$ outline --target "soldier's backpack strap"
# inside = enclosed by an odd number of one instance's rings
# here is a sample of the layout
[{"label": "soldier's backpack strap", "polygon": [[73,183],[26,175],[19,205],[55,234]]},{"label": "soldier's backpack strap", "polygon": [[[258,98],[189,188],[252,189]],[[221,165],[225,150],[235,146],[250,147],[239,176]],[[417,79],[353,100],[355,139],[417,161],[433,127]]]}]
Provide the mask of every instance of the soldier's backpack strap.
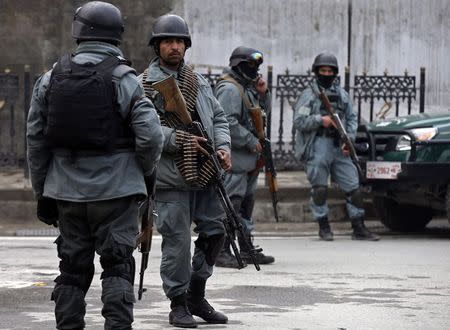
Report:
[{"label": "soldier's backpack strap", "polygon": [[137,74],[134,68],[131,67],[131,62],[126,59],[122,57],[118,56],[119,62],[119,63],[115,69],[114,68],[113,75],[114,77],[119,79],[129,73],[133,73],[134,75],[138,75]]}]

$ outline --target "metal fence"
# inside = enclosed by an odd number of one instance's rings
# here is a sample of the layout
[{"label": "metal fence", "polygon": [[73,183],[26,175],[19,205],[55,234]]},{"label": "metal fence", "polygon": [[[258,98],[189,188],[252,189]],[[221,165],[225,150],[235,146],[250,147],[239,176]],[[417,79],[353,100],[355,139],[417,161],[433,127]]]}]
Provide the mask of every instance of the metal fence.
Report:
[{"label": "metal fence", "polygon": [[[395,115],[399,116],[400,103],[406,103],[408,116],[412,111],[412,106],[419,89],[419,112],[424,112],[425,86],[425,68],[420,69],[420,87],[416,88],[416,77],[409,75],[407,71],[402,75],[388,75],[386,70],[383,75],[369,75],[365,72],[361,75],[354,75],[353,86],[350,85],[350,72],[347,67],[344,73],[344,89],[353,96],[354,108],[358,115],[359,123],[366,117],[370,121],[374,120],[375,104],[378,100],[383,102],[383,107],[377,114],[379,119],[384,117],[391,108],[395,105]],[[276,75],[276,84],[273,84],[273,68],[269,65],[267,75],[269,87],[273,96],[272,112],[277,111],[277,122],[273,122],[274,113],[268,115],[267,137],[271,139],[273,156],[278,170],[290,170],[301,169],[301,165],[294,156],[295,131],[292,125],[294,113],[293,106],[300,95],[310,84],[314,77],[310,71],[305,74],[292,74],[287,70],[282,74]],[[210,71],[203,75],[213,86],[221,75]],[[337,83],[341,84],[341,77],[337,77]],[[277,136],[270,136],[275,131]]]},{"label": "metal fence", "polygon": [[[2,146],[0,150],[0,166],[9,166],[16,165],[18,154],[16,139],[18,134],[16,127],[17,104],[19,97],[19,75],[11,73],[8,70],[4,73],[0,73],[0,102],[1,128],[0,132],[1,136]],[[23,132],[19,135],[23,137]]]},{"label": "metal fence", "polygon": [[[381,99],[385,105],[384,109],[381,109],[380,113],[377,117],[381,117],[395,104],[395,116],[399,116],[399,109],[400,103],[406,103],[408,116],[411,114],[413,100],[416,100],[417,89],[416,86],[416,77],[408,75],[407,70],[403,75],[388,75],[386,71],[383,75],[355,75],[354,80],[353,95],[357,105],[359,122],[361,121],[362,103],[369,103],[369,121],[373,121],[374,117],[374,102]],[[421,68],[420,72],[419,103],[419,112],[424,112],[425,84],[425,68]]]},{"label": "metal fence", "polygon": [[[405,103],[407,107],[407,113],[411,115],[413,103],[419,93],[419,112],[424,112],[425,86],[425,69],[421,67],[419,88],[416,87],[416,77],[409,75],[407,71],[402,75],[388,75],[386,71],[383,75],[369,75],[365,73],[361,75],[355,75],[351,87],[350,82],[350,74],[347,68],[344,73],[344,87],[353,98],[359,121],[366,117],[371,122],[376,114],[381,119],[393,106],[395,109],[395,116],[399,115],[400,104]],[[292,126],[293,112],[292,107],[299,96],[309,85],[313,78],[312,73],[302,74],[291,74],[287,69],[285,73],[276,75],[275,85],[273,81],[273,68],[269,65],[267,76],[268,85],[273,94],[272,103],[273,113],[269,114],[267,120],[268,124],[267,135],[272,142],[272,149],[275,162],[278,170],[292,170],[302,168],[294,156],[295,131]],[[32,87],[29,68],[25,68],[23,80],[23,92],[20,92],[19,75],[10,72],[0,73],[0,115],[2,127],[0,145],[0,166],[26,166],[26,143],[23,143],[25,150],[18,150],[17,145],[19,139],[25,140],[25,122],[28,112]],[[203,75],[210,83],[213,88],[221,74],[208,69]],[[23,101],[23,123],[17,123],[17,115],[20,110],[17,106],[21,97]],[[375,114],[375,104],[380,101],[384,104],[382,109]],[[276,132],[276,136],[271,136],[272,132]],[[276,116],[276,122],[272,119]]]}]

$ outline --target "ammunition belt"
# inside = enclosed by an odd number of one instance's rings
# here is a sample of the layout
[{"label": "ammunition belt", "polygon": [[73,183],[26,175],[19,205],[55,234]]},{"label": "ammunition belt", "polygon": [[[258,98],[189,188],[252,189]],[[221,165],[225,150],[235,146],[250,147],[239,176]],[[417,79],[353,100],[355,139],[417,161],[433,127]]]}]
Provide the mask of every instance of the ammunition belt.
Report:
[{"label": "ammunition belt", "polygon": [[[206,187],[214,176],[215,170],[212,161],[205,155],[197,151],[195,144],[192,140],[192,135],[189,131],[189,128],[173,113],[167,112],[163,112],[157,109],[162,125],[176,130],[176,143],[178,150],[174,159],[175,163],[183,178],[190,186],[200,189]],[[180,73],[180,91],[185,99],[188,110],[191,114],[196,113],[195,107],[199,84],[194,72],[186,66],[183,66]],[[147,80],[148,71],[146,69],[142,76],[142,82],[146,96],[154,100],[155,91]],[[187,67],[190,70],[182,70]]]},{"label": "ammunition belt", "polygon": [[196,102],[199,90],[199,84],[198,79],[195,74],[193,70],[187,65],[183,65],[179,73],[180,86],[180,90],[185,100],[187,109],[191,114],[195,112],[196,108]]}]

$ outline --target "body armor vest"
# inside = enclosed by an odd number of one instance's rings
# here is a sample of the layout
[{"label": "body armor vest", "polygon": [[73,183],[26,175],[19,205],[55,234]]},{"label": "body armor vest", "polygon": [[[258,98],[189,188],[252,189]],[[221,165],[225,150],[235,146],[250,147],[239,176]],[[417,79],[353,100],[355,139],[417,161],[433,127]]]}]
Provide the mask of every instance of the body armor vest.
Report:
[{"label": "body armor vest", "polygon": [[[61,58],[53,69],[46,97],[48,108],[47,124],[44,132],[46,140],[51,147],[67,149],[74,151],[92,151],[101,153],[109,153],[120,148],[131,149],[134,145],[133,134],[129,126],[119,113],[115,90],[112,80],[112,73],[117,66],[125,63],[117,57],[110,56],[96,65],[90,63],[81,65],[73,62],[69,53]],[[128,70],[120,70],[124,73],[133,72],[133,68]]]},{"label": "body armor vest", "polygon": [[[332,108],[334,112],[338,115],[341,120],[344,120],[344,111],[341,99],[339,93],[337,92],[327,90],[325,93],[328,98]],[[338,145],[339,143],[339,134],[336,128],[332,125],[327,128],[321,126],[318,130],[318,135],[322,135],[334,138],[335,140],[335,144]],[[329,115],[322,102],[320,109],[320,113],[322,116]]]},{"label": "body armor vest", "polygon": [[[342,102],[339,94],[340,93],[327,90],[328,91],[325,91],[326,96],[327,96],[333,110],[336,114],[338,114],[341,119],[343,118],[344,110],[343,108],[342,110]],[[321,104],[320,110],[320,114],[323,115],[328,115],[328,113],[323,104]]]}]

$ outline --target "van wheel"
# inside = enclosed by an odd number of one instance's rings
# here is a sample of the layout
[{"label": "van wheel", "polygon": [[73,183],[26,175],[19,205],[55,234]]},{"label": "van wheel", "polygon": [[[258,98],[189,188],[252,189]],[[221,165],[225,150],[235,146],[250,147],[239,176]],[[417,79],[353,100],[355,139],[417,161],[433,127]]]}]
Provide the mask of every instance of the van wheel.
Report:
[{"label": "van wheel", "polygon": [[[382,197],[374,197],[374,207],[377,215],[382,223],[388,228],[395,231],[406,232],[410,232],[423,230],[432,218],[432,209],[430,208],[398,203],[390,198]],[[450,207],[449,202],[449,189],[447,192],[447,213],[449,214]]]}]

